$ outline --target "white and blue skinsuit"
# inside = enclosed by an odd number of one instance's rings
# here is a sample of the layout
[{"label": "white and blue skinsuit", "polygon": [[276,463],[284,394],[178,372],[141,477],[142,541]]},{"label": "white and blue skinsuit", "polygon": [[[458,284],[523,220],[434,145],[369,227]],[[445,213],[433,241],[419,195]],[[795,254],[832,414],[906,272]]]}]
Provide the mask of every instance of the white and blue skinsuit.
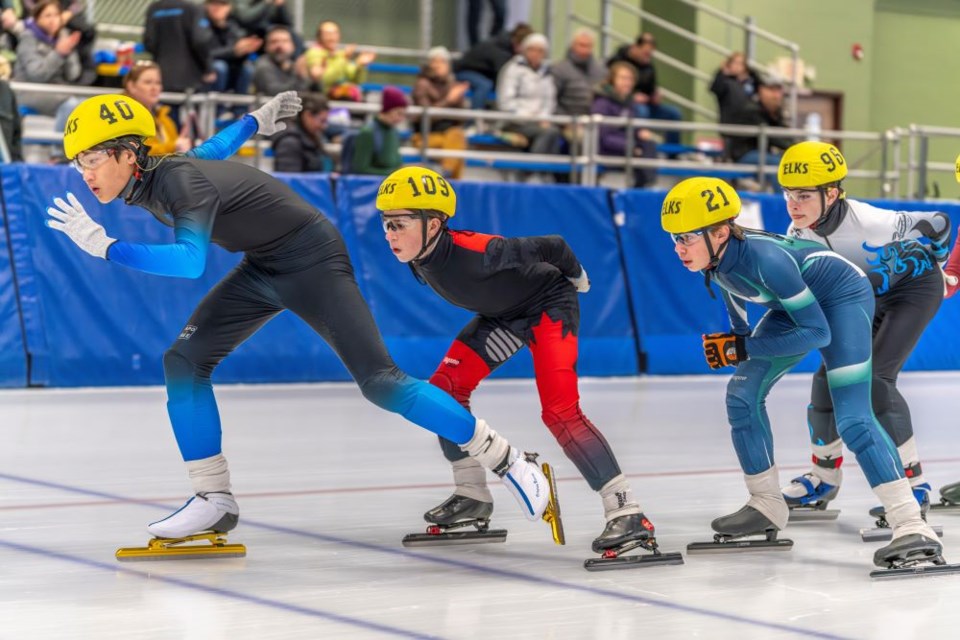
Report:
[{"label": "white and blue skinsuit", "polygon": [[190,318],[185,329],[164,356],[169,415],[180,451],[187,462],[221,454],[221,425],[210,377],[219,362],[275,315],[287,308],[303,319],[336,351],[368,400],[460,445],[468,442],[475,432],[476,419],[447,393],[398,369],[387,351],[367,305],[359,291],[342,237],[327,218],[274,177],[242,164],[210,161],[230,157],[258,128],[252,117],[246,116],[186,156],[147,158],[141,180],[131,182],[121,195],[127,203],[143,207],[174,230],[175,242],[161,245],[115,242],[109,247],[106,259],[142,271],[163,276],[196,278],[203,274],[211,241],[230,251],[244,253],[244,259],[207,294]]},{"label": "white and blue skinsuit", "polygon": [[[733,442],[744,473],[751,476],[765,471],[774,465],[773,441],[764,401],[771,387],[812,349],[819,349],[825,363],[840,436],[862,467],[871,487],[903,478],[903,469],[895,447],[874,416],[871,406],[871,327],[874,311],[874,294],[868,278],[859,268],[817,243],[748,231],[743,241],[732,236],[717,267],[712,273],[714,281],[719,285],[730,316],[733,334],[744,335],[748,359],[739,363],[728,386],[726,401]],[[744,302],[753,302],[768,309],[751,334]]]}]

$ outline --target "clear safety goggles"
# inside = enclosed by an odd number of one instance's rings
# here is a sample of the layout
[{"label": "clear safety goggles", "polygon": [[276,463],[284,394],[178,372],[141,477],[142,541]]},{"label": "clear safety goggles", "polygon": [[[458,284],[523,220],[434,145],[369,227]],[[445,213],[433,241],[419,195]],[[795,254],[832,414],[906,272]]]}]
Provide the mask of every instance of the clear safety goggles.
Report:
[{"label": "clear safety goggles", "polygon": [[690,246],[694,244],[704,236],[705,229],[700,229],[694,231],[682,233],[671,233],[670,236],[674,244],[680,244],[683,246]]},{"label": "clear safety goggles", "polygon": [[108,158],[116,154],[117,149],[113,148],[104,148],[100,149],[93,149],[81,152],[76,155],[73,162],[77,171],[81,173],[86,170],[95,170],[104,164]]},{"label": "clear safety goggles", "polygon": [[785,201],[794,203],[801,205],[814,201],[817,197],[820,190],[812,189],[813,190],[801,189],[788,190],[784,189],[782,193]]},{"label": "clear safety goggles", "polygon": [[413,221],[421,219],[419,215],[391,215],[381,217],[382,225],[384,232],[391,232],[402,233],[413,227]]}]

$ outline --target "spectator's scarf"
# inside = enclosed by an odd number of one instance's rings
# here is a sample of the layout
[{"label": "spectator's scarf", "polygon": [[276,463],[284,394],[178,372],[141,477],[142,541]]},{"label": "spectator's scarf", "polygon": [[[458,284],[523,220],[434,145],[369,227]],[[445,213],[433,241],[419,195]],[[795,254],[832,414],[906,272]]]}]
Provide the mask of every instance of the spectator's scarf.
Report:
[{"label": "spectator's scarf", "polygon": [[35,21],[31,18],[26,21],[25,24],[26,28],[30,30],[38,40],[52,47],[56,45],[57,40],[56,36],[51,36],[37,25]]}]

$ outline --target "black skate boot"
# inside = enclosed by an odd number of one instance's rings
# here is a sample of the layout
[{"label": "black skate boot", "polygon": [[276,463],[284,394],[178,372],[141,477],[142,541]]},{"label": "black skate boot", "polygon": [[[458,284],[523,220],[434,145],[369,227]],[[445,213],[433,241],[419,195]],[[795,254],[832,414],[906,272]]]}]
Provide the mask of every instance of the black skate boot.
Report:
[{"label": "black skate boot", "polygon": [[[681,553],[661,553],[654,537],[655,527],[642,513],[620,516],[608,521],[603,532],[593,541],[592,548],[594,552],[602,554],[600,559],[589,559],[584,562],[584,568],[590,571],[616,569],[659,564],[684,564]],[[622,554],[638,548],[652,552],[652,555],[643,555],[626,556]]]},{"label": "black skate boot", "polygon": [[935,510],[945,512],[960,513],[960,482],[957,482],[941,487],[940,492],[940,502],[930,507]]},{"label": "black skate boot", "polygon": [[[501,529],[489,530],[489,523],[494,504],[455,494],[441,504],[425,513],[423,518],[430,524],[424,534],[407,534],[401,542],[405,547],[504,542],[508,531]],[[474,531],[452,531],[450,530],[473,526]]]},{"label": "black skate boot", "polygon": [[942,555],[942,546],[939,541],[918,533],[911,533],[896,539],[876,552],[874,556],[874,564],[882,569],[872,571],[870,577],[877,578],[899,577],[960,572],[960,564],[948,565]]},{"label": "black skate boot", "polygon": [[[862,541],[867,542],[874,542],[891,540],[892,534],[886,515],[884,507],[880,505],[870,509],[869,515],[876,519],[874,528],[870,529],[865,528],[860,530]],[[912,488],[913,493],[919,504],[922,518],[927,520],[927,514],[931,507],[929,496],[931,488],[927,482]],[[932,527],[935,532],[939,537],[943,537],[943,530],[941,526],[937,525]]]},{"label": "black skate boot", "polygon": [[[755,550],[791,550],[794,541],[787,539],[777,539],[779,528],[759,511],[748,505],[733,514],[715,519],[710,525],[716,533],[713,542],[700,542],[690,543],[687,548],[688,553],[706,553]],[[764,536],[763,540],[741,540],[748,536]]]}]

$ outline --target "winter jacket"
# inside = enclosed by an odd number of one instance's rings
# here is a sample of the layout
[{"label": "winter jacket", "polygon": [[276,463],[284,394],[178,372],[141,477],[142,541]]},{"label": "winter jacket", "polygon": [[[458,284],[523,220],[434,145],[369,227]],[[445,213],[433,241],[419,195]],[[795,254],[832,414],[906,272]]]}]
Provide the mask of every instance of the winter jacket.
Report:
[{"label": "winter jacket", "polygon": [[57,38],[49,36],[31,20],[26,21],[24,31],[21,35],[17,50],[17,57],[14,68],[14,79],[18,81],[53,84],[70,84],[79,78],[82,70],[79,55],[75,50],[65,57],[61,56],[55,49]]},{"label": "winter jacket", "polygon": [[[465,97],[452,101],[448,100],[448,95],[457,81],[452,72],[445,77],[437,76],[431,73],[428,66],[424,65],[421,70],[414,85],[412,96],[413,103],[418,106],[449,108],[463,108],[466,101]],[[454,126],[460,125],[463,121],[431,119],[431,132],[442,132]]]},{"label": "winter jacket", "polygon": [[504,32],[485,40],[481,41],[465,52],[461,58],[455,62],[454,67],[455,72],[468,71],[479,73],[493,81],[497,81],[498,75],[503,66],[515,55],[510,33]]},{"label": "winter jacket", "polygon": [[158,0],[147,7],[143,41],[144,46],[161,68],[165,91],[181,92],[187,89],[199,89],[203,84],[202,77],[212,71],[212,61],[210,50],[212,43],[212,34],[202,6],[183,0]]},{"label": "winter jacket", "polygon": [[585,115],[590,113],[594,95],[598,85],[602,83],[607,75],[607,71],[596,58],[590,57],[585,61],[577,60],[568,49],[566,57],[552,66],[551,70],[557,90],[557,113],[565,115]]},{"label": "winter jacket", "polygon": [[273,138],[272,146],[274,154],[274,172],[322,172],[325,168],[327,156],[324,152],[321,140],[304,130],[298,119],[296,123],[289,126]]},{"label": "winter jacket", "polygon": [[656,75],[656,71],[652,63],[641,64],[629,57],[627,53],[629,49],[629,45],[624,45],[618,49],[614,55],[608,60],[607,65],[609,67],[614,63],[620,61],[625,62],[633,66],[637,73],[637,81],[634,88],[634,93],[642,93],[650,97],[654,95],[658,86]]},{"label": "winter jacket", "polygon": [[498,110],[526,116],[550,116],[556,112],[556,86],[551,75],[549,63],[545,62],[535,71],[522,55],[517,55],[504,66],[498,77],[496,90]]}]

